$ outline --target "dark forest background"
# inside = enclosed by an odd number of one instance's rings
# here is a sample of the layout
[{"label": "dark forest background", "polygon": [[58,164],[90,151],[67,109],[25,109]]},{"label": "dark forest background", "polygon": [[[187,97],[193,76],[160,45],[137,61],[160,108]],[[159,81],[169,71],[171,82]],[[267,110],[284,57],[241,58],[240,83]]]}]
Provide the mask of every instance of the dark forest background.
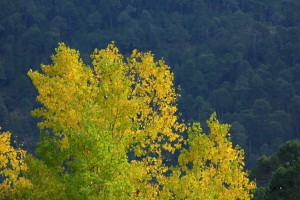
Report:
[{"label": "dark forest background", "polygon": [[221,122],[231,124],[232,141],[245,149],[247,167],[251,169],[256,163],[257,158],[263,154],[270,156],[278,150],[279,146],[289,140],[300,138],[300,1],[294,0],[97,0],[0,0],[0,124],[3,130],[9,130],[16,136],[19,142],[23,142],[26,149],[32,153],[38,138],[37,120],[30,116],[31,109],[39,105],[34,101],[37,94],[27,75],[29,69],[38,69],[41,63],[50,64],[49,56],[53,53],[58,42],[62,41],[71,47],[79,50],[84,61],[90,63],[89,56],[95,48],[103,48],[113,40],[121,50],[122,54],[130,54],[132,50],[151,51],[158,58],[163,57],[174,73],[176,85],[180,87],[181,96],[178,103],[182,119],[188,122],[199,121],[203,124],[214,110]]}]

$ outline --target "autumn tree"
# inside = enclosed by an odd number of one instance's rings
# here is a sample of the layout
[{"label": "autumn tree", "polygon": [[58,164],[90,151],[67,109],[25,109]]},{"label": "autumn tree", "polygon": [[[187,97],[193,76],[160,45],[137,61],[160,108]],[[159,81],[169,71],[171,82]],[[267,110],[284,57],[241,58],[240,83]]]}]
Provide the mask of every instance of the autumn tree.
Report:
[{"label": "autumn tree", "polygon": [[226,124],[220,124],[216,118],[216,114],[214,113],[207,122],[210,130],[209,134],[204,134],[199,123],[195,123],[188,128],[188,140],[187,138],[188,148],[183,148],[179,157],[179,167],[175,169],[170,177],[170,183],[167,189],[172,195],[173,198],[184,199],[249,199],[252,197],[251,191],[255,188],[255,183],[248,180],[248,173],[244,171],[244,152],[238,145],[234,148],[232,147],[232,143],[229,138],[230,134],[228,132],[230,126]]},{"label": "autumn tree", "polygon": [[[76,174],[68,178],[77,182],[83,177],[81,173],[89,172],[91,177],[76,184],[70,180],[66,181],[75,191],[81,191],[73,186],[82,187],[88,183],[94,183],[96,191],[107,189],[108,194],[102,192],[103,197],[109,197],[109,195],[116,195],[120,197],[121,193],[126,192],[130,195],[135,195],[137,191],[141,195],[158,196],[159,178],[164,179],[167,168],[163,166],[163,158],[162,151],[173,152],[180,147],[182,137],[178,134],[184,130],[184,125],[177,122],[176,94],[173,84],[173,76],[168,67],[162,60],[155,62],[152,54],[134,51],[126,62],[113,44],[102,50],[95,50],[92,56],[94,70],[82,63],[78,52],[60,44],[57,50],[57,54],[52,57],[54,65],[42,65],[43,73],[29,71],[29,75],[37,89],[39,93],[37,100],[42,103],[43,107],[32,111],[34,115],[43,119],[39,124],[42,131],[40,144],[37,153],[47,165],[61,173]],[[129,151],[133,152],[136,159],[129,163],[127,157]],[[103,184],[110,180],[115,180],[104,188]],[[120,193],[116,193],[117,188],[120,188]],[[102,184],[96,183],[103,179]],[[88,186],[90,191],[94,186]],[[149,182],[155,180],[157,184]],[[127,179],[131,176],[133,180]],[[131,183],[136,181],[136,185]]]},{"label": "autumn tree", "polygon": [[[186,126],[178,121],[176,100],[178,96],[173,85],[173,74],[163,60],[154,61],[154,56],[150,52],[142,53],[134,50],[130,56],[125,60],[113,43],[101,50],[96,49],[91,56],[93,67],[86,66],[80,58],[79,52],[60,43],[56,50],[56,54],[52,56],[53,64],[41,66],[43,72],[31,71],[28,74],[39,93],[37,99],[43,106],[34,110],[33,115],[40,118],[41,139],[36,151],[37,158],[29,156],[27,160],[28,168],[27,177],[33,184],[29,198],[40,199],[45,195],[49,196],[53,199],[153,199],[183,197],[192,198],[209,197],[218,198],[222,197],[247,199],[255,185],[248,181],[247,173],[243,171],[243,153],[239,148],[233,149],[231,142],[227,139],[228,125],[219,125],[214,116],[208,121],[211,131],[209,138],[194,128],[189,129],[189,139],[184,141],[182,134]],[[172,154],[177,150],[182,152],[179,158],[179,166],[168,166],[166,156],[168,152]],[[195,183],[198,186],[189,191],[187,186]],[[181,150],[183,144],[187,144],[187,149]],[[191,169],[189,163],[193,163]]]},{"label": "autumn tree", "polygon": [[27,170],[27,167],[24,161],[24,158],[27,152],[19,148],[14,148],[11,144],[10,140],[11,140],[11,132],[4,132],[0,134],[0,199],[13,199],[20,198],[19,194],[22,189],[30,188],[31,186],[30,182],[22,176],[23,172]]}]

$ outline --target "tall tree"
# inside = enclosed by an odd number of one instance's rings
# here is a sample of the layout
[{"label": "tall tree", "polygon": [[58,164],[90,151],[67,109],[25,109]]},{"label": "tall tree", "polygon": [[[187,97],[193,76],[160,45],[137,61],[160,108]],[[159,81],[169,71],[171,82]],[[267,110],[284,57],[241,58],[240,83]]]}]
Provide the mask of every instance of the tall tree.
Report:
[{"label": "tall tree", "polygon": [[[220,125],[214,114],[207,123],[210,128],[210,136],[203,134],[198,124],[193,125],[188,132],[189,137],[186,142],[181,134],[185,129],[185,125],[178,122],[176,101],[178,96],[173,85],[173,74],[163,60],[155,61],[151,52],[142,53],[134,50],[126,62],[114,44],[109,44],[106,49],[97,50],[91,55],[93,68],[84,64],[80,57],[78,52],[61,43],[52,57],[53,65],[41,65],[42,73],[33,70],[28,73],[39,93],[37,100],[42,104],[41,108],[34,110],[33,114],[42,120],[38,125],[41,130],[41,139],[36,152],[37,158],[29,156],[27,160],[28,169],[26,176],[33,186],[21,192],[29,199],[39,199],[49,195],[53,199],[132,199],[136,198],[153,199],[167,199],[179,197],[196,198],[231,198],[250,199],[252,190],[255,186],[254,182],[249,182],[248,175],[243,168],[243,152],[239,147],[233,148],[228,136],[229,125]],[[170,160],[167,154],[173,154],[181,149],[178,166],[170,166]],[[192,185],[196,185],[192,191],[187,188]],[[187,148],[182,149],[182,144],[186,144]]]},{"label": "tall tree", "polygon": [[[153,55],[149,53],[141,53],[134,51],[126,64],[123,60],[122,55],[118,53],[118,49],[112,44],[102,50],[96,50],[92,55],[94,70],[83,64],[77,52],[60,43],[56,55],[52,57],[54,65],[42,65],[43,74],[36,72],[28,72],[39,93],[37,100],[43,104],[42,108],[36,109],[33,114],[44,119],[38,124],[42,130],[48,129],[52,133],[44,133],[38,152],[48,165],[61,170],[65,173],[75,173],[77,178],[82,177],[79,163],[90,168],[97,180],[120,180],[125,179],[137,173],[126,168],[127,162],[127,151],[132,150],[139,159],[132,162],[132,166],[137,165],[149,175],[142,174],[148,181],[162,177],[167,168],[162,166],[158,167],[157,163],[162,164],[163,160],[162,151],[168,151],[173,152],[180,147],[181,136],[176,133],[184,131],[184,125],[177,122],[176,94],[173,84],[173,76],[163,61],[154,62]],[[153,196],[158,188],[157,184],[146,184],[143,188],[135,189],[148,195]],[[115,182],[107,188],[107,192],[115,190],[125,184]],[[118,167],[121,177],[115,177],[111,170],[115,171]],[[101,173],[99,169],[104,169],[109,174]],[[63,170],[62,166],[67,162],[68,167]],[[103,192],[103,196],[114,195]],[[57,156],[57,148],[61,156]],[[111,162],[113,158],[117,163]],[[128,181],[127,187],[131,186]],[[83,186],[77,183],[78,187]]]}]

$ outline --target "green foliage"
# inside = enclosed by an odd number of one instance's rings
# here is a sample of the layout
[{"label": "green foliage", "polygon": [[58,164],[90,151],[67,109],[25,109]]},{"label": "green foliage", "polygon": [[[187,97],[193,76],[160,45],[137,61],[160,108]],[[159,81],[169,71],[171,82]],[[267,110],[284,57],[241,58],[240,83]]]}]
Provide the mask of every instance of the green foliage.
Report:
[{"label": "green foliage", "polygon": [[257,182],[260,187],[255,190],[255,199],[280,199],[284,198],[291,199],[299,199],[299,188],[300,180],[299,176],[300,166],[299,158],[300,154],[300,140],[293,140],[289,141],[282,145],[276,154],[269,157],[263,156],[258,159],[256,167],[252,171],[252,175],[256,178]]},{"label": "green foliage", "polygon": [[[229,199],[250,199],[256,184],[248,179],[248,172],[244,170],[244,151],[238,146],[234,148],[229,138],[229,125],[218,123],[215,112],[207,122],[210,129],[210,135],[203,134],[199,123],[194,123],[188,130],[188,139],[184,141],[182,134],[186,125],[178,122],[176,101],[178,96],[173,85],[173,75],[163,60],[155,61],[151,52],[141,53],[135,49],[125,62],[114,44],[109,44],[106,49],[95,50],[91,57],[93,61],[93,69],[83,63],[79,56],[79,52],[69,48],[61,42],[56,50],[56,54],[52,56],[53,65],[41,65],[42,73],[30,70],[28,74],[39,93],[37,100],[43,105],[33,111],[33,115],[41,118],[40,127],[40,140],[36,152],[36,157],[30,155],[24,160],[22,155],[18,169],[12,161],[8,174],[6,164],[8,160],[13,161],[15,154],[11,155],[3,154],[4,168],[0,172],[9,177],[7,190],[12,190],[15,194],[9,195],[0,193],[0,198],[5,197],[20,199],[159,199],[185,198],[194,199],[200,198]],[[168,152],[173,155],[175,151],[181,151],[178,160],[179,165],[170,166],[166,164],[168,160],[165,156]],[[21,170],[26,171],[23,178],[18,179]],[[11,146],[6,142],[2,149],[6,150]],[[9,188],[9,184],[15,184],[19,186]],[[127,158],[130,153],[134,155],[131,159]],[[188,148],[182,148],[182,144],[186,144]],[[24,154],[22,150],[18,150],[20,154]]]},{"label": "green foliage", "polygon": [[[175,85],[182,85],[178,108],[182,114],[181,118],[188,122],[199,121],[203,124],[215,109],[222,122],[231,124],[237,122],[245,128],[245,136],[233,134],[233,141],[244,147],[248,167],[254,166],[253,158],[265,153],[270,154],[276,151],[279,145],[288,140],[300,137],[298,102],[300,94],[299,70],[300,58],[299,4],[298,0],[282,1],[235,0],[227,1],[188,0],[164,1],[135,1],[123,0],[94,2],[89,0],[83,4],[79,1],[72,0],[58,1],[41,1],[0,0],[0,122],[5,130],[10,130],[18,135],[18,140],[23,141],[27,150],[32,153],[38,139],[38,131],[35,127],[36,122],[28,112],[39,104],[32,105],[37,92],[24,78],[29,68],[50,62],[48,58],[59,41],[65,41],[69,45],[80,50],[85,63],[91,63],[89,56],[94,47],[102,48],[112,40],[116,41],[125,55],[129,55],[133,49],[152,50],[157,56],[162,57],[170,64],[175,75]],[[261,99],[269,104],[259,112],[258,104]],[[285,117],[278,119],[278,112],[285,113]]]}]

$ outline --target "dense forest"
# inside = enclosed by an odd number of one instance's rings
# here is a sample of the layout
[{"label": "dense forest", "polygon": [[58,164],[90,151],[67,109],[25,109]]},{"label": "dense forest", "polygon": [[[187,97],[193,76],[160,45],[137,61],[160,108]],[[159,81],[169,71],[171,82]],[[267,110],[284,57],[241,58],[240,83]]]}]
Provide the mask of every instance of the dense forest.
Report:
[{"label": "dense forest", "polygon": [[35,100],[37,93],[27,75],[29,69],[39,69],[40,63],[50,63],[49,57],[57,46],[58,42],[62,41],[73,48],[80,50],[81,56],[86,63],[91,64],[90,54],[95,47],[103,48],[112,41],[116,43],[122,53],[128,55],[135,49],[153,52],[157,58],[163,58],[174,73],[176,86],[181,88],[178,105],[182,120],[190,123],[197,121],[204,123],[215,110],[220,122],[231,124],[230,132],[234,143],[245,149],[247,167],[251,169],[255,166],[257,158],[262,155],[270,156],[279,150],[279,146],[287,141],[300,138],[300,67],[300,2],[296,0],[271,0],[267,1],[249,0],[139,0],[89,0],[41,1],[29,0],[0,0],[0,124],[3,131],[10,130],[28,151],[33,153],[38,137],[37,120],[31,116],[31,111],[39,106]]}]

